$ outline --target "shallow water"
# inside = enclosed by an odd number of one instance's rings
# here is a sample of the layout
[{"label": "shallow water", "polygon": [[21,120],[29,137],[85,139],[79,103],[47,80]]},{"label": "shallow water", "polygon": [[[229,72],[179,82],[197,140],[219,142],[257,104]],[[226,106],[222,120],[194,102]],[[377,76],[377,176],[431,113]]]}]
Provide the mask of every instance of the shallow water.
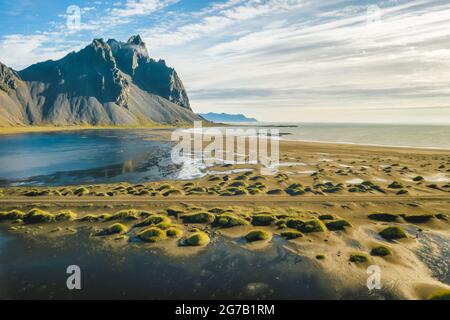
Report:
[{"label": "shallow water", "polygon": [[[280,245],[274,244],[270,249],[255,252],[244,249],[235,244],[222,238],[217,238],[205,249],[198,254],[187,257],[170,257],[155,249],[134,248],[130,245],[126,250],[112,250],[93,245],[92,240],[86,241],[86,235],[82,233],[44,245],[39,242],[28,240],[18,235],[4,247],[3,253],[0,257],[0,299],[69,299],[73,298],[144,299],[309,299],[384,298],[371,295],[363,285],[361,289],[348,292],[329,287],[329,282],[325,277],[311,271],[311,264],[307,259],[293,254]],[[81,291],[71,291],[66,288],[66,268],[70,265],[78,265],[81,269]]]},{"label": "shallow water", "polygon": [[149,130],[87,130],[83,131],[19,134],[0,137],[0,186],[19,185],[62,185],[108,183],[124,181],[134,183],[174,178],[179,169],[172,162],[170,158],[171,145],[168,143],[148,140],[153,137]]}]

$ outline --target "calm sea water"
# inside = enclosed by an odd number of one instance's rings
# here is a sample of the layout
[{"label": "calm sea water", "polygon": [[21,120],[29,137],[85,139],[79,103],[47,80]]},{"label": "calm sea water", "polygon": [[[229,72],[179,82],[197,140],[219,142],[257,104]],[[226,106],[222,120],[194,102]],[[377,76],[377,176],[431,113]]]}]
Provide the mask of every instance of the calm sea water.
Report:
[{"label": "calm sea water", "polygon": [[[402,146],[425,148],[441,148],[450,149],[450,126],[438,125],[412,125],[370,124],[302,124],[292,123],[290,124],[284,124],[292,127],[281,127],[279,132],[288,134],[283,136],[283,139],[324,142],[336,142],[375,145],[403,147]],[[279,125],[272,123],[264,123],[260,125]]]},{"label": "calm sea water", "polygon": [[177,167],[173,165],[170,159],[171,144],[157,141],[151,141],[152,135],[148,130],[88,130],[76,132],[75,131],[65,132],[37,133],[10,135],[0,137],[0,185],[4,186],[13,185],[60,185],[102,183],[126,181],[133,182],[152,181],[164,179],[170,179],[176,176]]},{"label": "calm sea water", "polygon": [[[207,173],[207,169],[199,164],[174,165],[170,159],[171,144],[166,142],[152,141],[152,132],[148,130],[89,130],[79,131],[23,134],[0,136],[0,186],[21,185],[66,185],[123,182],[138,183],[142,182],[175,179],[190,179],[199,177]],[[277,124],[263,123],[256,126],[278,126],[283,139],[328,142],[336,142],[393,146],[408,146],[426,148],[441,148],[450,149],[450,126],[330,124]]]}]

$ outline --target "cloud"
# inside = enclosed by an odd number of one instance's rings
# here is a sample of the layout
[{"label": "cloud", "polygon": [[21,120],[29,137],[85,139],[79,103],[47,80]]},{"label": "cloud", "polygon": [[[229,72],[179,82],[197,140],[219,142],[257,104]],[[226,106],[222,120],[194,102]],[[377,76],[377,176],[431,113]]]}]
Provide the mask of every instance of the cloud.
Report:
[{"label": "cloud", "polygon": [[[115,34],[130,34],[140,32],[148,46],[150,54],[156,58],[162,58],[176,68],[188,90],[195,111],[220,111],[246,112],[263,120],[317,120],[328,114],[334,119],[339,112],[339,118],[358,119],[381,119],[380,110],[393,110],[385,115],[395,117],[399,121],[417,120],[420,115],[425,121],[438,121],[446,110],[434,106],[450,106],[450,5],[447,0],[386,0],[382,1],[336,0],[322,1],[300,0],[236,0],[216,1],[194,11],[186,11],[187,5],[168,7],[178,2],[186,4],[188,0],[157,0],[140,1],[126,0],[106,8],[86,11],[81,31],[70,35],[63,26],[57,32],[40,35],[5,38],[0,42],[0,58],[12,65],[62,55],[62,50],[77,46],[77,38],[90,35],[105,37]],[[428,108],[430,113],[429,117],[419,110]],[[58,37],[62,34],[66,40],[58,41]],[[17,55],[14,45],[21,49]]]},{"label": "cloud", "polygon": [[156,11],[166,7],[174,3],[178,2],[178,0],[127,0],[124,7],[120,8],[116,8],[112,9],[111,14],[118,17],[128,17],[144,15],[148,15]]},{"label": "cloud", "polygon": [[48,42],[52,41],[52,37],[44,34],[36,35],[26,35],[17,34],[13,35],[9,35],[4,37],[0,43],[0,61],[8,66],[13,66],[16,70],[20,70],[28,66],[30,61],[42,61],[50,59],[57,59],[62,57],[68,53],[68,49],[67,45],[60,43],[55,43],[51,46],[47,46]]}]

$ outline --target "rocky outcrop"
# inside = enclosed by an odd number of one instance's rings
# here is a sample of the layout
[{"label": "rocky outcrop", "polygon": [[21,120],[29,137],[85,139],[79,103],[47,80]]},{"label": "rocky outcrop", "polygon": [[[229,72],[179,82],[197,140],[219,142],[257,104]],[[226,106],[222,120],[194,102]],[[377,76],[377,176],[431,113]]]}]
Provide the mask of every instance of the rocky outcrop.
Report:
[{"label": "rocky outcrop", "polygon": [[91,44],[78,52],[73,52],[58,61],[47,61],[33,65],[17,73],[0,63],[0,125],[35,125],[44,124],[67,125],[77,124],[108,125],[133,125],[153,122],[174,124],[191,122],[202,119],[192,112],[186,92],[174,69],[167,67],[164,61],[156,61],[150,58],[145,45],[139,36],[133,36],[125,43],[114,40],[95,39]]}]

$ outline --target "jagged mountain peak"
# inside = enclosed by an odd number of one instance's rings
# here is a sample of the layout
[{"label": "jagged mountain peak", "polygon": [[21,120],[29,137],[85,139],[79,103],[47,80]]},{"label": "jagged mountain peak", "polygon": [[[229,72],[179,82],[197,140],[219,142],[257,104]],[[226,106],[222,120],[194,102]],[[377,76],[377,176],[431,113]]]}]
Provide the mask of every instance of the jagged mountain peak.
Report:
[{"label": "jagged mountain peak", "polygon": [[130,44],[134,45],[145,46],[145,44],[142,39],[140,35],[138,33],[137,35],[133,35],[128,39],[127,43]]},{"label": "jagged mountain peak", "polygon": [[0,105],[0,127],[3,123],[12,124],[39,124],[43,123],[68,124],[88,123],[93,124],[135,124],[147,122],[179,123],[202,119],[192,112],[186,91],[175,70],[167,66],[164,60],[157,61],[149,57],[145,44],[140,36],[136,35],[131,37],[127,42],[121,42],[114,39],[94,39],[89,45],[77,52],[71,52],[61,59],[56,61],[50,60],[35,64],[17,73],[0,63]]}]

